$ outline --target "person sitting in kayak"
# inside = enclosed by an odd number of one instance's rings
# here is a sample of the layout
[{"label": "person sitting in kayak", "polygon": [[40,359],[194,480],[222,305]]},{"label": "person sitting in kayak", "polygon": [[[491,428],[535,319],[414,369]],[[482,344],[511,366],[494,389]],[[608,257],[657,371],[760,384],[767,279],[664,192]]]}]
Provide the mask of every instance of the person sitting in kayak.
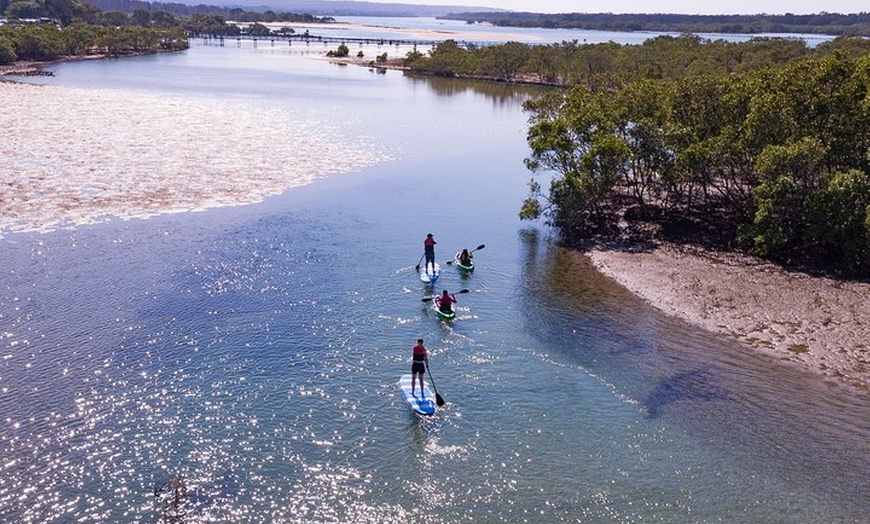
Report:
[{"label": "person sitting in kayak", "polygon": [[469,266],[472,264],[472,260],[473,256],[471,254],[467,249],[463,249],[461,253],[457,258],[459,264],[465,266]]},{"label": "person sitting in kayak", "polygon": [[457,302],[455,295],[451,294],[445,289],[442,294],[435,299],[436,304],[441,312],[447,313],[451,313],[453,309],[452,305]]}]

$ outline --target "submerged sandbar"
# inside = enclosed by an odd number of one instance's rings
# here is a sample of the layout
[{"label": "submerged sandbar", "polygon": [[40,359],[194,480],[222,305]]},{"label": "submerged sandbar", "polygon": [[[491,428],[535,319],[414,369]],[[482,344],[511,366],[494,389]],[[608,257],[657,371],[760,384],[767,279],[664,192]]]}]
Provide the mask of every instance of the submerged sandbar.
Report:
[{"label": "submerged sandbar", "polygon": [[[307,184],[321,176],[350,172],[392,158],[387,148],[364,136],[344,137],[338,126],[303,108],[265,108],[252,101],[165,94],[0,82],[0,123],[5,137],[0,143],[0,235],[18,231],[48,231],[68,225],[92,223],[110,216],[129,218],[254,203],[292,187]],[[324,144],[339,144],[340,148],[324,148]]]}]

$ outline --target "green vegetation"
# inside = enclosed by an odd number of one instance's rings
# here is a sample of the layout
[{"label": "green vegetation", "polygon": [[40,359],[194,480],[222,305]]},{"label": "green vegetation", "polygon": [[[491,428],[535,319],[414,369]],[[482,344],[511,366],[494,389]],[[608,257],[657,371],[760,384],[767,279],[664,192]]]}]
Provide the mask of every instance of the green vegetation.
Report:
[{"label": "green vegetation", "polygon": [[293,22],[320,23],[335,22],[333,17],[319,17],[307,14],[284,12],[278,12],[267,10],[262,12],[246,11],[237,7],[231,8],[202,4],[192,5],[170,2],[151,2],[139,0],[88,0],[89,4],[105,11],[118,11],[127,13],[158,11],[162,11],[181,18],[191,18],[197,15],[209,15],[236,22],[247,23],[258,22],[267,24],[279,22]]},{"label": "green vegetation", "polygon": [[161,50],[176,50],[188,48],[188,41],[184,28],[170,15],[158,12],[135,16],[117,12],[104,13],[90,6],[74,0],[42,0],[44,1],[10,2],[4,11],[10,22],[0,27],[0,65],[13,63],[17,61],[47,61],[88,54],[100,54],[112,56]]},{"label": "green vegetation", "polygon": [[0,10],[10,21],[25,19],[51,19],[63,25],[67,25],[75,20],[93,22],[98,15],[99,10],[79,1],[68,0],[0,0]]},{"label": "green vegetation", "polygon": [[693,74],[677,80],[636,79],[616,90],[592,90],[580,83],[567,92],[555,92],[527,104],[531,125],[527,136],[532,152],[526,163],[531,170],[555,173],[546,195],[536,181],[531,184],[531,194],[521,211],[522,219],[542,216],[572,239],[601,234],[611,237],[625,233],[620,218],[635,226],[654,223],[666,235],[733,248],[741,248],[782,263],[799,264],[858,277],[870,275],[870,54],[855,59],[837,52],[828,56],[799,59],[779,69],[765,68],[736,75]]},{"label": "green vegetation", "polygon": [[569,86],[580,83],[590,86],[615,88],[631,78],[678,79],[689,75],[704,74],[723,75],[752,71],[764,67],[781,66],[797,59],[837,51],[857,56],[870,51],[870,40],[842,37],[812,50],[801,40],[758,38],[743,42],[707,41],[696,35],[683,35],[678,37],[662,36],[650,39],[640,45],[622,45],[611,42],[596,44],[580,44],[575,40],[556,44],[532,46],[514,42],[484,47],[463,47],[453,40],[444,41],[426,54],[418,53],[407,57],[405,65],[415,72],[448,76],[471,77],[504,81]]},{"label": "green vegetation", "polygon": [[740,15],[631,14],[593,13],[576,13],[546,14],[515,12],[462,13],[448,16],[443,18],[465,21],[469,23],[486,22],[499,26],[598,30],[607,31],[635,31],[697,33],[761,34],[766,33],[808,33],[834,35],[870,35],[870,13],[844,14],[822,12],[817,14],[797,15],[793,14],[773,15],[764,14]]},{"label": "green vegetation", "polygon": [[28,61],[48,61],[62,58],[92,54],[115,56],[131,53],[149,52],[157,50],[178,50],[187,48],[187,37],[181,28],[160,29],[136,26],[107,27],[76,22],[64,28],[51,25],[42,25],[0,26],[0,65],[13,63],[19,60]]},{"label": "green vegetation", "polygon": [[[225,36],[245,34],[268,37],[273,32],[262,23],[290,21],[328,22],[334,19],[295,14],[267,12],[263,13],[246,12],[240,9],[227,9],[213,6],[153,3],[134,0],[91,0],[88,4],[75,0],[0,0],[0,10],[8,19],[8,23],[0,27],[0,65],[23,61],[46,61],[89,54],[118,55],[166,50],[178,50],[188,48],[188,34],[220,35]],[[233,23],[228,23],[224,15],[232,16],[233,20],[247,25],[244,29]],[[286,27],[278,30],[274,34],[293,34],[293,28]],[[97,6],[104,6],[112,10],[102,11]]]},{"label": "green vegetation", "polygon": [[332,57],[338,57],[342,58],[348,56],[350,51],[347,45],[341,43],[335,50],[331,50],[327,52],[327,56]]},{"label": "green vegetation", "polygon": [[654,237],[748,251],[778,262],[854,277],[870,277],[870,40],[845,36],[812,49],[797,40],[756,39],[738,44],[687,36],[654,38],[641,45],[563,43],[549,46],[529,46],[513,43],[483,48],[464,48],[452,41],[443,42],[426,55],[407,56],[405,63],[412,71],[439,75],[549,84],[560,88],[525,104],[530,117],[528,169],[547,175],[548,185],[533,178],[519,215],[523,219],[543,218],[572,244],[592,238],[649,240]]}]

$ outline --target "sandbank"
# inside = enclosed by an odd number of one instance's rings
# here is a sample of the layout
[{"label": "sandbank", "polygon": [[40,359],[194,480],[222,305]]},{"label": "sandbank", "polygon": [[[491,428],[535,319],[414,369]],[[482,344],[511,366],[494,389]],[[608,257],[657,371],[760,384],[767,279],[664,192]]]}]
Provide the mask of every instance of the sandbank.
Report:
[{"label": "sandbank", "polygon": [[[492,31],[460,31],[448,29],[399,28],[386,26],[362,24],[354,24],[341,22],[327,23],[282,22],[269,25],[308,29],[314,29],[360,31],[375,31],[379,33],[391,33],[396,34],[398,38],[404,37],[426,41],[441,41],[450,39],[458,41],[522,42],[527,43],[533,43],[543,41],[538,37],[532,35],[517,33],[507,33]],[[312,31],[312,35],[317,34]]]},{"label": "sandbank", "polygon": [[[349,140],[344,130],[328,123],[335,119],[305,106],[260,107],[256,99],[210,99],[206,96],[37,85],[4,81],[0,83],[0,125],[4,134],[0,147],[0,237],[13,232],[46,231],[118,218],[143,218],[153,215],[255,203],[293,187],[308,184],[318,177],[351,172],[394,158],[392,148],[360,133]],[[343,143],[342,148],[324,148],[322,144]]]},{"label": "sandbank", "polygon": [[661,311],[713,332],[734,338],[750,350],[761,351],[787,362],[801,366],[836,383],[849,385],[863,391],[870,391],[870,283],[837,280],[788,271],[753,257],[664,244],[650,251],[635,252],[614,250],[592,249],[586,253],[596,268]]}]

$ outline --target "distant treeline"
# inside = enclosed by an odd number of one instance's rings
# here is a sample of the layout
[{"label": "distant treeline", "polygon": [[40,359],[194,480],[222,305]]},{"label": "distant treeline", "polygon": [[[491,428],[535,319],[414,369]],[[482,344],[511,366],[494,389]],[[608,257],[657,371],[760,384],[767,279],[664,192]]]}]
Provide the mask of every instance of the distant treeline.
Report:
[{"label": "distant treeline", "polygon": [[53,25],[32,25],[18,26],[6,25],[0,26],[0,65],[10,64],[20,60],[25,61],[42,62],[87,55],[119,56],[136,53],[145,53],[163,50],[167,51],[187,49],[189,44],[185,31],[181,28],[161,28],[130,25],[124,26],[104,26],[77,22],[62,28]]},{"label": "distant treeline", "polygon": [[870,53],[870,40],[858,37],[838,37],[832,41],[810,49],[802,40],[760,37],[742,42],[703,39],[699,35],[661,36],[652,38],[639,45],[623,45],[612,42],[585,45],[574,41],[543,45],[529,45],[515,42],[477,47],[462,46],[452,40],[444,41],[426,54],[416,52],[406,55],[405,64],[412,71],[428,74],[486,79],[509,82],[543,84],[567,87],[580,83],[591,88],[616,89],[626,82],[637,78],[660,79],[675,79],[698,74],[725,75],[784,65],[798,59],[837,52],[855,56]]},{"label": "distant treeline", "polygon": [[782,263],[850,277],[870,278],[870,40],[845,36],[810,49],[799,39],[756,39],[746,42],[708,41],[688,34],[680,37],[662,36],[638,45],[561,43],[543,46],[514,43],[467,49],[447,40],[428,53],[409,53],[405,63],[414,71],[432,74],[547,83],[563,87],[525,105],[530,117],[528,137],[531,153],[526,161],[530,171],[544,174],[546,183],[533,179],[519,216],[525,219],[543,218],[570,242],[632,238],[639,241],[659,238],[745,251]]},{"label": "distant treeline", "polygon": [[[335,22],[332,17],[318,17],[308,14],[267,11],[263,12],[251,12],[236,8],[228,8],[201,4],[193,6],[177,3],[150,2],[137,0],[90,0],[83,2],[76,0],[0,0],[0,13],[11,20],[20,19],[34,19],[47,18],[65,25],[78,21],[89,23],[99,23],[98,18],[105,17],[106,13],[124,13],[130,15],[134,13],[161,13],[156,17],[161,20],[176,17],[192,17],[196,15],[208,15],[240,22],[260,22],[264,23],[279,22]],[[113,15],[108,18],[119,18]],[[137,15],[140,20],[143,15]]]},{"label": "distant treeline", "polygon": [[499,12],[495,13],[464,13],[448,15],[442,18],[472,22],[487,22],[498,26],[576,29],[629,32],[638,31],[687,33],[722,33],[745,34],[781,33],[804,33],[838,35],[870,35],[870,11],[854,14],[821,13],[804,15],[787,14],[779,15],[707,15],[582,13],[548,14]]},{"label": "distant treeline", "polygon": [[41,62],[95,54],[111,56],[186,49],[189,44],[186,30],[172,15],[154,16],[144,12],[142,16],[135,16],[115,11],[104,12],[93,6],[73,0],[43,0],[39,1],[17,1],[8,3],[4,11],[8,21],[0,27],[0,66],[20,61]]},{"label": "distant treeline", "polygon": [[335,22],[332,17],[319,17],[309,14],[282,12],[267,10],[263,12],[246,11],[240,8],[229,8],[203,4],[191,5],[176,3],[151,2],[136,0],[88,0],[88,3],[105,11],[119,11],[127,13],[132,13],[136,11],[162,11],[178,16],[190,17],[196,14],[203,14],[219,16],[229,20],[244,22],[260,22],[264,23],[281,22],[301,22],[312,23]]},{"label": "distant treeline", "polygon": [[[133,53],[187,49],[189,34],[234,35],[243,33],[265,35],[271,34],[271,30],[260,22],[293,21],[324,22],[333,20],[304,14],[276,13],[272,12],[260,13],[202,5],[197,6],[130,0],[94,0],[86,4],[75,0],[38,0],[18,1],[0,0],[0,8],[9,21],[0,27],[0,66],[21,61],[42,62],[92,54],[115,56]],[[249,23],[244,29],[235,24],[228,24],[222,13],[236,21]],[[292,28],[283,28],[283,32],[292,32]]]}]

